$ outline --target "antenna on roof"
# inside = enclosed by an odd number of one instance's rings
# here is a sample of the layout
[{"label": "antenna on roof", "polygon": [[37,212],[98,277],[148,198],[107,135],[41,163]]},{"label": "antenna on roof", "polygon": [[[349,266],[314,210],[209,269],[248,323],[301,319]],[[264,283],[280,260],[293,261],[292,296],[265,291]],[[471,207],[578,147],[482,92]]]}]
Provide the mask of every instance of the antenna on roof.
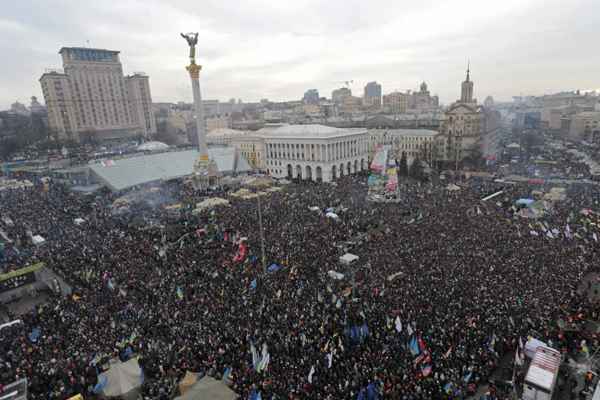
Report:
[{"label": "antenna on roof", "polygon": [[88,40],[86,40],[86,47],[90,47],[90,41]]}]

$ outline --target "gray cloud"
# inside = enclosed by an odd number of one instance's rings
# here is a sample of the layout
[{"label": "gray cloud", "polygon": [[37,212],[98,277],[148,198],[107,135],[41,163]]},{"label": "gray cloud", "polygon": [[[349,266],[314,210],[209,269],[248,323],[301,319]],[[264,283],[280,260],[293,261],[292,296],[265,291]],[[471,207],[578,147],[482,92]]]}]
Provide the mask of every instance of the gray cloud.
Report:
[{"label": "gray cloud", "polygon": [[204,66],[202,80],[204,97],[224,100],[233,97],[251,101],[266,97],[274,100],[299,99],[307,88],[317,88],[326,96],[343,80],[354,80],[353,91],[360,94],[366,81],[379,80],[385,91],[416,89],[422,79],[447,103],[457,99],[467,60],[471,59],[476,96],[482,100],[487,94],[503,100],[520,93],[539,94],[567,89],[600,87],[598,69],[600,54],[595,50],[600,32],[600,3],[595,0],[528,0],[476,1],[472,0],[403,2],[346,0],[277,2],[270,0],[223,1],[219,0],[140,1],[110,0],[87,2],[71,0],[22,0],[4,5],[0,21],[0,50],[4,56],[0,78],[0,110],[16,100],[25,101],[33,94],[41,97],[38,80],[45,68],[60,67],[59,48],[63,46],[84,46],[89,39],[90,46],[120,50],[125,72],[144,71],[150,75],[154,101],[191,100],[186,70],[186,45],[178,35],[180,31],[199,31],[198,53]]}]

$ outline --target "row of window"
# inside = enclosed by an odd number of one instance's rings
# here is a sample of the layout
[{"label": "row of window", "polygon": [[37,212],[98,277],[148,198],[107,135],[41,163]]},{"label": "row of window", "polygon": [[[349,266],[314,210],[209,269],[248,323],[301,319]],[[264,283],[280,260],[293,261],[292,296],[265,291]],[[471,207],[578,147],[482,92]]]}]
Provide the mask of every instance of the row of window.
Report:
[{"label": "row of window", "polygon": [[366,150],[366,142],[361,140],[354,140],[350,141],[328,144],[315,144],[283,143],[270,143],[266,146],[270,158],[275,159],[287,159],[309,161],[339,160],[355,156]]}]

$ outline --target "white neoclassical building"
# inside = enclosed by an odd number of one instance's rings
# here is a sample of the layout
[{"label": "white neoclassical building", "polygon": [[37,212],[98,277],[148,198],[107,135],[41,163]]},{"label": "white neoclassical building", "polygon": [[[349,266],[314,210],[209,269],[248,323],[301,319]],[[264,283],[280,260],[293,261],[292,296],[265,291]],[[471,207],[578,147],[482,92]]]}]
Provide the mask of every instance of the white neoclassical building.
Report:
[{"label": "white neoclassical building", "polygon": [[207,145],[229,145],[235,147],[248,161],[253,168],[262,171],[266,170],[264,144],[264,140],[262,136],[256,132],[250,131],[236,130],[224,128],[209,131],[207,135]]},{"label": "white neoclassical building", "polygon": [[344,129],[318,125],[285,125],[283,126],[263,129],[258,132],[264,139],[267,172],[272,176],[278,178],[298,178],[317,181],[330,182],[341,176],[352,174],[368,169],[368,138],[366,129]]}]

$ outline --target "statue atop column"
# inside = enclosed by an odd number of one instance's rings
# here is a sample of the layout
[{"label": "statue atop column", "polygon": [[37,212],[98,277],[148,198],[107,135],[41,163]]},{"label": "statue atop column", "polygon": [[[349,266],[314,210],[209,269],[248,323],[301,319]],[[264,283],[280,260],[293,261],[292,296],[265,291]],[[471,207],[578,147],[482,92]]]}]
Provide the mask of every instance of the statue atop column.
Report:
[{"label": "statue atop column", "polygon": [[189,56],[191,64],[195,64],[195,47],[197,43],[198,35],[198,33],[186,33],[188,34],[181,33],[181,37],[183,37],[187,42],[190,48],[190,51]]},{"label": "statue atop column", "polygon": [[218,181],[220,174],[215,162],[209,158],[208,148],[206,141],[206,132],[200,87],[199,76],[202,66],[196,63],[195,56],[195,49],[198,39],[198,33],[181,33],[181,37],[185,38],[190,48],[189,55],[190,63],[186,68],[191,78],[193,95],[194,109],[194,116],[196,124],[198,143],[198,157],[194,165],[194,174],[193,178],[194,186],[198,189],[205,189],[212,183]]}]

